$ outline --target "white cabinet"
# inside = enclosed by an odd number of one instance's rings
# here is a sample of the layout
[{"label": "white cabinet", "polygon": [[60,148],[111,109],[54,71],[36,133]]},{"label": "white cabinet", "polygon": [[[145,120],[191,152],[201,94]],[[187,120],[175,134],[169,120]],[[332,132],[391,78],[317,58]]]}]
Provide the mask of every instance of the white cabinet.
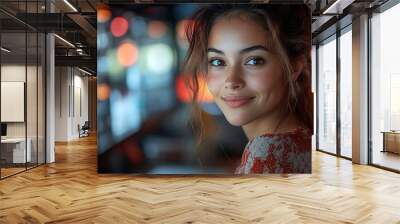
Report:
[{"label": "white cabinet", "polygon": [[25,138],[9,138],[5,139],[2,139],[1,142],[2,145],[8,147],[12,147],[12,162],[15,163],[20,163],[31,162],[32,160],[32,154],[31,152],[32,142],[30,138],[27,139],[27,143],[26,152],[25,149]]}]

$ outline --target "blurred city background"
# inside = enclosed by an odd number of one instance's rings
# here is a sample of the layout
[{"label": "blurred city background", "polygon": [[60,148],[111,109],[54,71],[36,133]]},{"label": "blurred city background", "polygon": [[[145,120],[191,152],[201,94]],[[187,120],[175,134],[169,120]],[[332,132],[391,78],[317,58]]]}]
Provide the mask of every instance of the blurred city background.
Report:
[{"label": "blurred city background", "polygon": [[98,7],[97,20],[97,34],[98,112],[98,169],[100,173],[134,173],[157,174],[188,174],[233,173],[238,163],[247,140],[240,127],[233,127],[227,122],[208,91],[204,80],[200,80],[200,96],[198,102],[201,106],[203,114],[205,137],[200,143],[194,134],[199,131],[190,124],[191,113],[190,94],[185,86],[182,69],[188,45],[185,31],[187,26],[192,23],[191,16],[201,6],[194,4],[175,4],[173,5],[147,5]]}]

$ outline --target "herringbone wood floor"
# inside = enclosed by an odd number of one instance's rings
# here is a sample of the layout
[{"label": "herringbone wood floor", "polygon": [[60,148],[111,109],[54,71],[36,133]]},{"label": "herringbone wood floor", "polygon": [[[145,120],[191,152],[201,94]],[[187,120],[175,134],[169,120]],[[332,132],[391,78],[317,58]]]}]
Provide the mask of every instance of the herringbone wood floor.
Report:
[{"label": "herringbone wood floor", "polygon": [[251,177],[136,177],[125,175],[98,175],[96,171],[96,139],[92,137],[67,144],[58,144],[56,148],[56,163],[40,167],[4,180],[0,181],[0,223],[173,223],[382,223],[400,223],[400,175],[368,166],[353,165],[351,162],[318,152],[313,153],[313,175],[291,175],[285,176],[275,175]]}]

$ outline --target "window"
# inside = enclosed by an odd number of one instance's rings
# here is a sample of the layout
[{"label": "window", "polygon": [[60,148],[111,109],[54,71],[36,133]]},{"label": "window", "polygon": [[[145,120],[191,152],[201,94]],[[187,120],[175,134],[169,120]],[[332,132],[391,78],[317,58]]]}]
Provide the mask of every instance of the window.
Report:
[{"label": "window", "polygon": [[351,25],[343,30],[339,40],[340,42],[340,107],[340,152],[341,156],[352,158],[352,38]]},{"label": "window", "polygon": [[[0,120],[2,128],[2,138],[0,146],[0,179],[4,178],[37,166],[41,164],[45,163],[45,60],[46,56],[45,47],[45,34],[33,28],[28,27],[22,22],[16,20],[5,13],[1,12],[0,33],[0,84],[1,99],[7,99],[7,103],[3,100],[0,106],[0,110],[3,115]],[[45,1],[23,2],[8,1],[3,3],[11,8],[19,7],[21,17],[26,13],[38,13],[42,12],[40,6],[44,5]],[[16,110],[11,110],[9,105],[15,106]],[[14,102],[10,99],[19,99]]]},{"label": "window", "polygon": [[325,42],[319,45],[318,52],[318,99],[317,97],[318,105],[318,149],[324,151],[332,153],[336,153],[336,83],[336,36],[333,36]]},{"label": "window", "polygon": [[400,170],[400,99],[400,64],[398,60],[398,52],[400,52],[400,46],[399,42],[400,36],[400,30],[395,28],[400,20],[400,3],[393,7],[379,14],[374,14],[371,20],[371,80],[370,117],[371,121],[372,159],[373,164],[382,166],[393,169]]}]

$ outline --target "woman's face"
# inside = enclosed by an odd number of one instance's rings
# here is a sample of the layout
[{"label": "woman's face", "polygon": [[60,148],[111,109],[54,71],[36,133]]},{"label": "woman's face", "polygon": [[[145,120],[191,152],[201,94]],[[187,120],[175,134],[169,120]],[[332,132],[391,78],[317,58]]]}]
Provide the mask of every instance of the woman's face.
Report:
[{"label": "woman's face", "polygon": [[218,19],[213,26],[208,41],[208,63],[207,84],[209,89],[226,118],[232,125],[241,126],[254,122],[258,123],[268,117],[278,117],[282,107],[282,100],[287,90],[285,83],[281,66],[277,57],[268,49],[267,44],[268,36],[266,30],[255,22],[247,18],[233,17]]}]

